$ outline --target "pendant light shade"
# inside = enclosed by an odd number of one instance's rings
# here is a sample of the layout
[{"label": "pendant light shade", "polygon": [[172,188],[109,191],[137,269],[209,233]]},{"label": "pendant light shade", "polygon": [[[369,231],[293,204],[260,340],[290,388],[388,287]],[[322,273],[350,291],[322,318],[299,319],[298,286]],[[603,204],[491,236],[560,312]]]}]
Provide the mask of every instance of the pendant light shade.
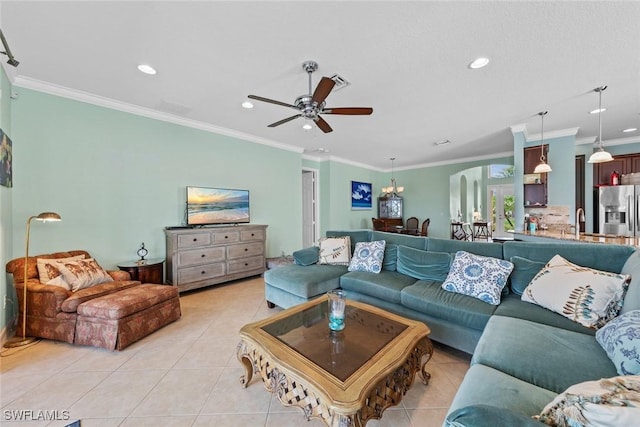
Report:
[{"label": "pendant light shade", "polygon": [[547,173],[552,171],[551,167],[545,162],[544,149],[544,117],[549,111],[547,111],[537,113],[541,118],[541,150],[540,163],[534,168],[534,173]]},{"label": "pendant light shade", "polygon": [[611,154],[604,150],[604,146],[602,140],[602,120],[601,122],[602,107],[601,103],[602,97],[602,93],[607,87],[606,85],[594,89],[595,92],[599,93],[599,104],[598,111],[599,123],[599,127],[598,142],[596,151],[589,157],[588,163],[601,163],[608,162],[614,160]]},{"label": "pendant light shade", "polygon": [[395,158],[395,157],[391,158],[390,159],[392,163],[392,167],[391,172],[392,170],[391,186],[382,188],[382,192],[388,195],[396,196],[404,191],[404,187],[400,186],[397,186],[396,180],[395,179],[393,175],[393,166]]}]

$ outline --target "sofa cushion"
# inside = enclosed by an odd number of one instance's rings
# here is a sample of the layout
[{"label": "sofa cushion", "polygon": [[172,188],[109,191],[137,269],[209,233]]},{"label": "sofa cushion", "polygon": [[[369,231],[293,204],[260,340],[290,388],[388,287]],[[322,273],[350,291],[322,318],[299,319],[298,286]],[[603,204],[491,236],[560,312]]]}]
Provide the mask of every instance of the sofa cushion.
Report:
[{"label": "sofa cushion", "polygon": [[525,290],[521,300],[540,305],[565,316],[588,327],[598,328],[619,314],[630,276],[587,268],[571,263],[559,255],[555,255],[534,278]]},{"label": "sofa cushion", "polygon": [[555,327],[591,335],[595,334],[596,330],[591,328],[586,327],[579,323],[573,321],[562,315],[537,305],[522,301],[520,296],[513,294],[502,297],[500,305],[495,310],[494,315],[517,318]]},{"label": "sofa cushion", "polygon": [[75,291],[103,283],[112,282],[113,279],[93,258],[80,260],[63,262],[58,263],[57,267],[60,271],[65,281],[71,286],[71,291]]},{"label": "sofa cushion", "polygon": [[514,266],[513,270],[510,276],[510,282],[511,290],[517,295],[521,296],[528,285],[540,270],[545,267],[545,263],[531,260],[518,256],[514,256],[509,259]]},{"label": "sofa cushion", "polygon": [[636,426],[640,417],[640,376],[620,376],[575,384],[559,395],[545,407],[538,419],[547,425],[572,426],[606,427],[615,426]]},{"label": "sofa cushion", "polygon": [[629,311],[640,309],[640,250],[636,250],[626,261],[622,268],[621,273],[631,276],[631,281],[626,295],[624,301],[621,313],[625,313]]},{"label": "sofa cushion", "polygon": [[315,246],[311,246],[313,247],[306,248],[293,252],[292,256],[296,265],[307,266],[315,264],[319,261],[319,247]]},{"label": "sofa cushion", "polygon": [[447,418],[444,425],[446,427],[491,427],[502,426],[509,427],[513,426],[524,427],[541,427],[541,423],[528,416],[519,414],[511,410],[490,405],[473,405],[461,408],[451,413]]},{"label": "sofa cushion", "polygon": [[146,309],[160,303],[178,297],[178,290],[176,287],[156,284],[141,284],[141,285],[130,288],[89,300],[79,305],[77,311],[79,316],[93,318],[113,320],[122,319],[132,314],[141,312]]},{"label": "sofa cushion", "polygon": [[399,304],[401,300],[400,294],[401,290],[415,282],[414,278],[396,272],[384,271],[378,274],[356,271],[347,273],[340,278],[340,287],[346,290],[356,292]]},{"label": "sofa cushion", "polygon": [[373,231],[371,239],[374,240],[385,240],[388,244],[393,243],[399,245],[406,246],[418,249],[425,250],[427,249],[427,242],[428,238],[424,237],[410,235],[398,233],[393,233],[377,231]]},{"label": "sofa cushion", "polygon": [[405,246],[398,246],[398,253],[397,272],[422,280],[443,281],[447,276],[451,262],[451,258],[450,254],[443,252],[436,252],[421,250]]},{"label": "sofa cushion", "polygon": [[77,307],[83,302],[125,289],[140,285],[139,281],[127,280],[129,281],[114,281],[97,285],[89,288],[82,289],[71,294],[67,299],[62,302],[61,309],[63,312],[70,313],[74,313],[77,311]]},{"label": "sofa cushion", "polygon": [[497,258],[480,256],[464,251],[458,251],[453,259],[449,273],[441,286],[444,290],[474,297],[489,304],[498,305],[500,302],[502,290],[506,285],[509,275],[513,268],[513,264],[508,261]]},{"label": "sofa cushion", "polygon": [[627,259],[634,251],[634,247],[621,245],[596,243],[567,243],[565,240],[559,243],[510,241],[503,243],[503,259],[509,259],[513,256],[519,256],[534,261],[546,263],[556,254],[560,255],[564,258],[573,263],[583,266],[600,270],[609,271],[617,273],[620,272]]},{"label": "sofa cushion", "polygon": [[616,367],[618,374],[623,375],[636,375],[640,374],[640,310],[635,310],[626,313],[612,320],[596,332],[595,337],[598,342],[606,352],[609,358]]},{"label": "sofa cushion", "polygon": [[494,315],[487,323],[484,332],[477,345],[472,360],[472,364],[483,364],[537,386],[559,393],[575,383],[602,378],[616,376],[616,369],[593,336],[540,324],[525,320]]},{"label": "sofa cushion", "polygon": [[385,247],[386,243],[383,239],[379,241],[367,242],[360,242],[356,243],[354,252],[351,259],[348,267],[348,271],[362,271],[374,273],[379,273],[382,269],[382,265],[385,252]]},{"label": "sofa cushion", "polygon": [[396,243],[392,243],[386,242],[384,255],[383,262],[382,266],[383,270],[393,271],[397,270],[398,246]]},{"label": "sofa cushion", "polygon": [[434,238],[429,237],[427,251],[444,252],[454,254],[459,251],[464,251],[484,256],[503,259],[503,251],[502,244],[498,243],[476,242],[453,240],[447,239]]},{"label": "sofa cushion", "polygon": [[339,277],[347,272],[347,267],[339,265],[324,265],[317,264],[308,266],[289,265],[264,272],[264,280],[271,286],[277,288],[306,299],[320,295],[339,286]]},{"label": "sofa cushion", "polygon": [[367,242],[373,240],[381,240],[379,239],[372,239],[371,234],[371,230],[364,229],[362,230],[357,230],[335,231],[328,231],[325,233],[326,237],[338,237],[347,236],[350,238],[351,248],[351,253],[355,248],[355,244],[359,242]]},{"label": "sofa cushion", "polygon": [[342,236],[340,237],[331,237],[321,238],[319,242],[319,264],[340,265],[348,266],[351,256],[351,250],[352,250],[349,236]]},{"label": "sofa cushion", "polygon": [[417,311],[460,325],[473,329],[482,331],[487,322],[495,310],[495,306],[483,302],[476,298],[444,290],[441,286],[442,282],[421,280],[401,290],[401,301],[403,305]]}]

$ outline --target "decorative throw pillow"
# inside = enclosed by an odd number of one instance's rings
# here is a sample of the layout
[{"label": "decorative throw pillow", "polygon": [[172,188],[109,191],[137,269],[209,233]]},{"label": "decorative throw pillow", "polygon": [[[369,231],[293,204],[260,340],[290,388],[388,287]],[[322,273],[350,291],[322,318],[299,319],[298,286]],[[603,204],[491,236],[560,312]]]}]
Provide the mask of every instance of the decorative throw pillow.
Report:
[{"label": "decorative throw pillow", "polygon": [[572,427],[585,426],[593,427],[630,426],[637,425],[640,418],[640,376],[623,376],[580,383],[571,386],[564,392],[560,394],[544,408],[541,414],[535,418],[550,426]]},{"label": "decorative throw pillow", "polygon": [[511,288],[514,293],[521,296],[528,285],[538,272],[545,267],[545,263],[529,260],[529,259],[517,256],[514,256],[509,259],[515,265],[510,277]]},{"label": "decorative throw pillow", "polygon": [[635,310],[626,313],[610,321],[596,332],[595,337],[598,342],[606,352],[609,358],[614,364],[619,375],[636,375],[640,374],[640,310]]},{"label": "decorative throw pillow", "polygon": [[89,259],[59,263],[58,268],[64,278],[71,286],[71,290],[75,292],[80,289],[87,288],[99,284],[114,281],[111,277],[93,258]]},{"label": "decorative throw pillow", "polygon": [[630,280],[630,276],[597,270],[576,265],[568,261],[559,255],[555,255],[533,279],[520,298],[524,301],[536,304],[560,314],[587,327],[597,329],[618,315]]},{"label": "decorative throw pillow", "polygon": [[47,259],[37,258],[37,266],[39,277],[40,283],[45,284],[53,284],[48,282],[52,279],[59,277],[61,274],[56,265],[61,262],[75,261],[80,260],[85,258],[84,254],[75,256],[64,258],[53,258]]},{"label": "decorative throw pillow", "polygon": [[381,241],[365,242],[360,242],[356,243],[354,253],[349,264],[348,271],[362,271],[374,273],[380,273],[385,252],[386,240],[379,240]]},{"label": "decorative throw pillow", "polygon": [[481,256],[463,251],[457,251],[450,267],[449,273],[442,285],[443,289],[449,291],[471,296],[493,305],[499,305],[502,291],[513,268],[513,264],[508,261],[496,258]]},{"label": "decorative throw pillow", "polygon": [[342,265],[349,265],[351,254],[350,236],[344,236],[342,237],[329,237],[320,239],[319,244],[320,249],[319,258],[319,264]]}]

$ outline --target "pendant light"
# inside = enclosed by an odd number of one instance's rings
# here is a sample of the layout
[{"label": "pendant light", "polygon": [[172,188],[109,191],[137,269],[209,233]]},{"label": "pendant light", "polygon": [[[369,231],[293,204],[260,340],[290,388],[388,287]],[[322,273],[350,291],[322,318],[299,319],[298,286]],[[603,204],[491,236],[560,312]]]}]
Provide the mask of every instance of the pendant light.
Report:
[{"label": "pendant light", "polygon": [[599,131],[597,149],[589,158],[588,163],[601,163],[608,162],[614,160],[611,154],[605,151],[604,146],[602,140],[602,127],[601,120],[602,108],[601,101],[602,97],[602,93],[607,87],[606,85],[594,89],[595,92],[599,93],[599,105],[598,109],[599,125]]},{"label": "pendant light", "polygon": [[549,111],[547,111],[537,113],[541,118],[541,150],[540,163],[534,168],[534,173],[547,173],[552,171],[551,167],[545,162],[544,147],[544,117]]},{"label": "pendant light", "polygon": [[392,165],[391,170],[392,174],[391,181],[391,186],[382,188],[382,192],[388,194],[386,195],[391,195],[396,196],[404,191],[404,187],[398,187],[395,180],[393,172],[394,170],[393,166],[394,164],[395,157],[391,158],[390,158]]}]

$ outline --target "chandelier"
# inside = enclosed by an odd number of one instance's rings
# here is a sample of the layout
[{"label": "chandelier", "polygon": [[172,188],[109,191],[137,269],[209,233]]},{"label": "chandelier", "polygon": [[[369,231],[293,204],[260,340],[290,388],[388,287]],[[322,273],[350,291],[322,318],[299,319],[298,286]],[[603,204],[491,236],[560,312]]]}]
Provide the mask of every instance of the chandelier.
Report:
[{"label": "chandelier", "polygon": [[393,168],[395,157],[390,158],[390,159],[392,163],[391,171],[392,175],[391,180],[391,186],[382,188],[382,192],[387,195],[397,196],[398,194],[403,192],[404,191],[404,187],[400,186],[399,188],[394,177],[394,166]]}]

